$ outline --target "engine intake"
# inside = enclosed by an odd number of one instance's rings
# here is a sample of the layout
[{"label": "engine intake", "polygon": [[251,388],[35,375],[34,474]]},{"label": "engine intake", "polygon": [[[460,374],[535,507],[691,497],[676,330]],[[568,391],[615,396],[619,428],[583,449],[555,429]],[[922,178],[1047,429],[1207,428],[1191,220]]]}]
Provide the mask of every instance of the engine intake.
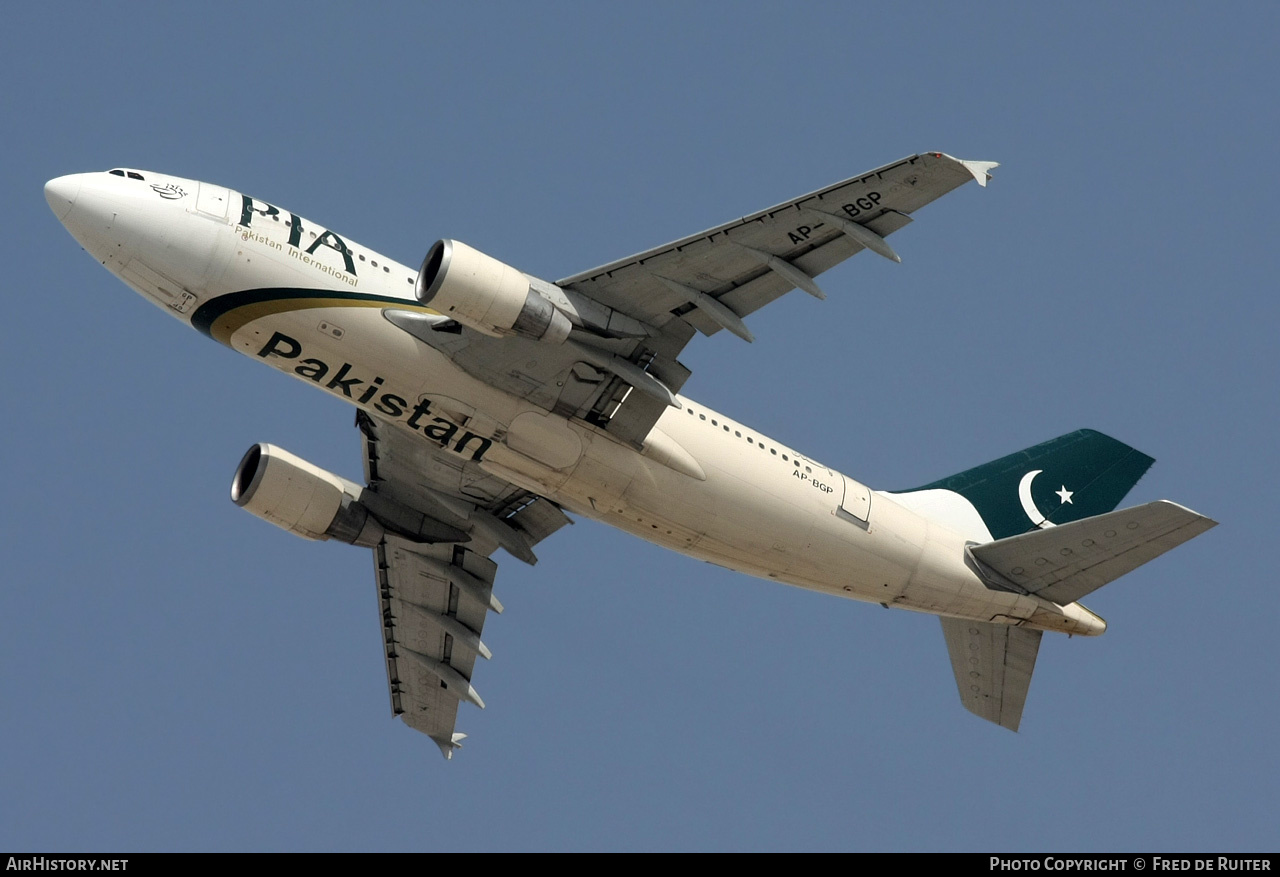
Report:
[{"label": "engine intake", "polygon": [[377,494],[271,444],[259,443],[248,450],[237,467],[231,488],[231,498],[239,506],[259,517],[294,534],[310,540],[334,540],[372,548],[389,532],[418,543],[469,542],[471,537],[462,527],[468,523],[464,520],[447,522],[403,505],[388,497]]},{"label": "engine intake", "polygon": [[532,287],[528,277],[519,271],[461,242],[443,238],[431,247],[418,274],[415,290],[418,301],[471,328],[493,337],[514,334],[540,341],[557,344],[564,342],[573,326],[569,318]]},{"label": "engine intake", "polygon": [[371,547],[377,545],[386,531],[358,499],[362,488],[273,445],[260,443],[250,448],[237,467],[231,489],[231,498],[239,506],[261,518],[294,534],[310,540],[336,539],[346,543]]}]

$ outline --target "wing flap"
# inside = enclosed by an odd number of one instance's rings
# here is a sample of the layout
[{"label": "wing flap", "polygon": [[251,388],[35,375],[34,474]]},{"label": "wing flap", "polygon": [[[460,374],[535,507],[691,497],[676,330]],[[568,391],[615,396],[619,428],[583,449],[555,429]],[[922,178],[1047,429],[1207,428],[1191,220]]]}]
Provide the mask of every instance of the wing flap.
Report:
[{"label": "wing flap", "polygon": [[533,497],[529,502],[521,507],[505,520],[526,535],[531,544],[536,544],[573,521],[554,503],[542,497]]},{"label": "wing flap", "polygon": [[978,562],[1017,589],[1065,605],[1075,602],[1093,591],[1217,525],[1215,521],[1174,503],[1162,500],[1010,537],[969,549]]},{"label": "wing flap", "polygon": [[941,617],[941,623],[960,697],[965,708],[982,718],[1016,732],[1019,727],[1042,636],[1041,632],[1012,626]]}]

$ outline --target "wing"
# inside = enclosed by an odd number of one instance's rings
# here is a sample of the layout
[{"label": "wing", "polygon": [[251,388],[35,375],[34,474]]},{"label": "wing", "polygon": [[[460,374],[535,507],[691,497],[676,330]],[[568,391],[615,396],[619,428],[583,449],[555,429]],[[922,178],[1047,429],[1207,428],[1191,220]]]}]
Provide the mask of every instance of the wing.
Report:
[{"label": "wing", "polygon": [[917,209],[973,179],[984,186],[995,163],[964,161],[939,153],[924,152],[682,239],[560,280],[556,285],[529,278],[534,289],[578,315],[568,343],[559,346],[514,336],[497,338],[453,326],[451,335],[407,312],[387,315],[394,323],[444,353],[467,372],[543,408],[590,422],[638,446],[691,373],[676,358],[696,332],[712,335],[724,328],[751,341],[743,318],[797,287],[821,299],[824,295],[814,278],[865,248],[899,262],[885,238],[910,222]]},{"label": "wing", "polygon": [[465,735],[455,732],[458,705],[465,700],[483,709],[484,703],[471,682],[477,658],[492,656],[480,638],[489,611],[503,611],[492,589],[498,565],[488,556],[500,546],[533,563],[532,547],[570,521],[555,503],[522,490],[480,470],[476,464],[438,451],[434,445],[361,413],[356,418],[363,437],[367,491],[428,518],[442,519],[452,524],[472,522],[470,543],[423,544],[388,533],[374,549],[375,570],[392,712],[411,727],[430,736],[448,759]]},{"label": "wing", "polygon": [[1017,732],[1035,665],[1042,633],[1011,626],[940,617],[941,623],[961,699],[966,709],[980,717]]},{"label": "wing", "polygon": [[937,152],[913,156],[682,239],[559,281],[557,286],[578,290],[596,301],[648,324],[663,326],[678,319],[709,336],[723,328],[742,330],[739,320],[796,287],[820,298],[825,297],[813,278],[866,248],[900,262],[884,238],[909,223],[913,212],[971,179],[985,186],[996,163],[963,161]]}]

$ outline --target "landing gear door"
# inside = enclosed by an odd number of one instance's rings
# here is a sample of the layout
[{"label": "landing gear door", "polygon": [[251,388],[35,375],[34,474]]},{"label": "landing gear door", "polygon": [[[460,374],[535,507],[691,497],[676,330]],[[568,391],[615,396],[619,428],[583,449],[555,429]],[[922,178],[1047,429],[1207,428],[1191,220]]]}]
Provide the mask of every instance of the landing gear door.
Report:
[{"label": "landing gear door", "polygon": [[864,526],[868,524],[871,498],[871,492],[866,486],[845,476],[839,475],[843,482],[844,490],[843,498],[837,510],[837,515],[841,517]]}]

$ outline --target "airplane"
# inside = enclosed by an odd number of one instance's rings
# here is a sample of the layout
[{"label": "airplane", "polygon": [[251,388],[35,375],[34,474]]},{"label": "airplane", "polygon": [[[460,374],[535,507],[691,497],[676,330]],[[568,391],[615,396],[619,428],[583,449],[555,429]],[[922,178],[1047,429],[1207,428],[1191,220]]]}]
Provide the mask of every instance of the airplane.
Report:
[{"label": "airplane", "polygon": [[691,557],[786,585],[939,616],[962,705],[982,718],[1017,732],[1043,631],[1100,636],[1107,623],[1078,602],[1088,594],[1217,524],[1169,500],[1115,509],[1155,460],[1102,432],[1081,429],[914,489],[876,490],[681,393],[690,372],[676,358],[694,337],[725,331],[752,342],[745,318],[796,288],[822,300],[819,275],[862,250],[900,263],[886,238],[912,222],[918,209],[972,180],[985,188],[996,164],[929,152],[911,156],[713,228],[554,282],[529,275],[457,240],[439,239],[416,270],[267,201],[218,185],[131,168],[60,176],[44,185],[53,214],[95,259],[143,297],[207,337],[354,406],[363,451],[364,483],[353,482],[266,442],[250,447],[234,472],[230,496],[239,507],[304,539],[340,541],[372,550],[392,714],[430,737],[448,759],[466,735],[455,730],[460,703],[485,706],[473,683],[476,660],[492,656],[480,637],[488,614],[503,611],[494,589],[497,549],[532,565],[535,547],[578,516],[598,520]]}]

